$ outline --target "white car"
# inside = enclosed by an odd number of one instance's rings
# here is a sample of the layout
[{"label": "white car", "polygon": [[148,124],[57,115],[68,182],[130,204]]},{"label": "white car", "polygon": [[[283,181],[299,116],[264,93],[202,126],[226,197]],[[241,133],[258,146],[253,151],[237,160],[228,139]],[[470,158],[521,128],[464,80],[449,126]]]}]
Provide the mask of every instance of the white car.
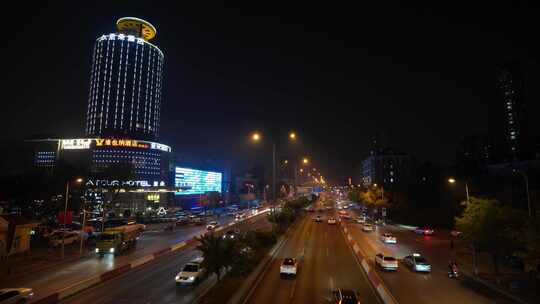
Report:
[{"label": "white car", "polygon": [[205,273],[205,269],[202,267],[201,263],[203,262],[203,258],[199,257],[190,262],[186,263],[180,272],[176,275],[175,280],[177,284],[194,284],[199,282]]},{"label": "white car", "polygon": [[[80,238],[79,232],[73,231],[59,231],[49,235],[49,245],[53,247],[55,247],[60,246],[64,241],[64,245],[67,245],[78,242]],[[63,242],[62,240],[63,237]]]},{"label": "white car", "polygon": [[365,218],[363,217],[358,217],[354,220],[358,223],[363,224],[365,223]]},{"label": "white car", "polygon": [[294,258],[285,258],[282,263],[280,267],[280,274],[282,277],[285,276],[296,276],[298,268],[298,261]]},{"label": "white car", "polygon": [[319,215],[315,217],[314,220],[316,222],[321,222],[322,221],[322,217]]},{"label": "white car", "polygon": [[389,233],[383,233],[380,237],[380,238],[383,243],[390,244],[396,244],[397,242],[397,238],[391,234]]},{"label": "white car", "polygon": [[208,230],[210,231],[216,229],[219,225],[220,224],[216,221],[212,221],[211,222],[210,221],[206,227],[207,229]]},{"label": "white car", "polygon": [[366,232],[370,232],[374,231],[374,226],[372,224],[366,223],[362,226],[362,231]]},{"label": "white car", "polygon": [[7,288],[5,289],[0,289],[0,304],[24,303],[28,302],[33,296],[34,294],[31,288]]},{"label": "white car", "polygon": [[335,225],[337,222],[335,218],[329,218],[327,222],[327,223],[331,225]]},{"label": "white car", "polygon": [[376,265],[382,269],[387,270],[394,270],[394,271],[398,269],[398,262],[396,258],[391,256],[386,256],[381,253],[380,253],[375,256],[375,261]]}]

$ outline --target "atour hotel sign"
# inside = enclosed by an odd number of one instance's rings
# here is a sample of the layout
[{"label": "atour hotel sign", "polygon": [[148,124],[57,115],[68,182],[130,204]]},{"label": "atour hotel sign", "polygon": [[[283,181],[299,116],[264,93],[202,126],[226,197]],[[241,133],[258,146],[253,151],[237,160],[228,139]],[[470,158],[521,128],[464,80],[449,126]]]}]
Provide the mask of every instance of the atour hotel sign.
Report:
[{"label": "atour hotel sign", "polygon": [[97,147],[126,147],[159,150],[166,152],[171,152],[171,148],[168,146],[163,144],[152,142],[139,140],[125,139],[112,139],[90,138],[85,139],[62,139],[59,144],[61,150],[77,150],[90,149],[93,143]]}]

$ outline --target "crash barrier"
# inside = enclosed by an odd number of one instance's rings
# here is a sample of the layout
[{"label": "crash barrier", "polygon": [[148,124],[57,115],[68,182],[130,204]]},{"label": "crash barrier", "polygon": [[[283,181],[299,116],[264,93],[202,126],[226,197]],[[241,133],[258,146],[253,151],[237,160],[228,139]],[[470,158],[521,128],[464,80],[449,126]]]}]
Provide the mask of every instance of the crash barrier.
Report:
[{"label": "crash barrier", "polygon": [[342,232],[343,232],[348,244],[353,251],[355,256],[359,262],[362,267],[361,267],[367,276],[371,284],[374,288],[381,299],[385,304],[398,304],[397,300],[393,296],[380,277],[374,268],[370,267],[369,262],[365,255],[362,251],[360,247],[353,238],[345,223],[341,221],[340,225]]}]

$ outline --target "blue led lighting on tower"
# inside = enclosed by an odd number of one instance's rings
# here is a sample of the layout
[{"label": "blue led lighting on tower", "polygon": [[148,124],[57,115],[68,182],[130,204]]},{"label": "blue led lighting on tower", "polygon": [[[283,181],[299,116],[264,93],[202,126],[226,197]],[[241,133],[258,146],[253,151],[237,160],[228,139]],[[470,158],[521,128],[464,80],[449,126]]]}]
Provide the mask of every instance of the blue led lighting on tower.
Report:
[{"label": "blue led lighting on tower", "polygon": [[157,31],[151,24],[141,19],[130,17],[125,17],[117,20],[117,32],[102,36],[96,40],[94,47],[90,77],[90,88],[86,124],[86,135],[101,137],[127,137],[145,140],[155,140],[158,136],[160,121],[162,79],[164,56],[160,49],[148,41],[156,35]]}]

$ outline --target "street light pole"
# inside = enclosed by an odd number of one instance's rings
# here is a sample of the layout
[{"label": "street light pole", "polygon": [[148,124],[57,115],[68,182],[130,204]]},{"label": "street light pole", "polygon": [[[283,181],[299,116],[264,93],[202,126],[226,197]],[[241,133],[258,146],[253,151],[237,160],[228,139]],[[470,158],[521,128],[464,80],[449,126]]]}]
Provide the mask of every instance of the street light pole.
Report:
[{"label": "street light pole", "polygon": [[86,204],[86,200],[84,200],[83,209],[82,208],[83,213],[83,217],[81,229],[80,238],[80,243],[79,254],[82,255],[83,249],[83,238],[86,219],[86,212],[85,208]]},{"label": "street light pole", "polygon": [[470,203],[470,199],[469,194],[468,184],[466,180],[465,182],[465,186],[466,194],[467,203]]},{"label": "street light pole", "polygon": [[527,199],[528,209],[528,216],[531,217],[532,217],[531,201],[530,200],[529,187],[528,178],[526,174],[521,170],[517,169],[514,169],[514,172],[517,172],[524,178],[526,190]]},{"label": "street light pole", "polygon": [[272,177],[273,181],[272,188],[272,198],[275,205],[276,195],[276,144],[274,140],[272,143],[272,156],[273,154],[272,161]]},{"label": "street light pole", "polygon": [[68,180],[66,183],[66,187],[65,202],[63,218],[63,230],[62,234],[61,253],[61,257],[62,261],[64,259],[65,251],[65,233],[66,229],[67,213],[67,209],[69,190],[69,185],[70,181]]}]

